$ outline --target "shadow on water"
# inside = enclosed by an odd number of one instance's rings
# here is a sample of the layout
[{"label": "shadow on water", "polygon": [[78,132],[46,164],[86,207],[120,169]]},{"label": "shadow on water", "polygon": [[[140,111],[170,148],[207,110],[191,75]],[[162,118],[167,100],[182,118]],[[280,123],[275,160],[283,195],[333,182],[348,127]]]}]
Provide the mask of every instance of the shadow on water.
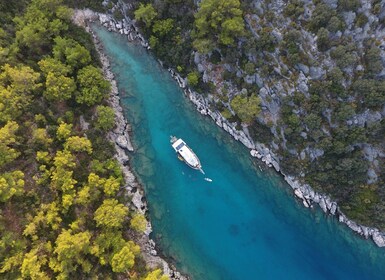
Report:
[{"label": "shadow on water", "polygon": [[[177,267],[191,275],[193,279],[215,280],[260,279],[385,279],[385,251],[358,237],[332,217],[324,215],[319,209],[305,209],[300,202],[294,199],[291,191],[279,175],[266,167],[259,168],[260,163],[250,157],[247,149],[218,128],[206,117],[199,115],[170,77],[145,50],[126,41],[124,37],[110,33],[94,25],[94,30],[101,40],[111,60],[112,69],[116,76],[120,91],[125,93],[122,100],[127,118],[132,125],[135,150],[130,161],[139,179],[145,187],[154,232],[153,236],[165,255],[175,260]],[[206,175],[191,169],[177,159],[169,143],[169,135],[181,136],[200,158]],[[204,181],[205,177],[211,178],[212,182]]]}]

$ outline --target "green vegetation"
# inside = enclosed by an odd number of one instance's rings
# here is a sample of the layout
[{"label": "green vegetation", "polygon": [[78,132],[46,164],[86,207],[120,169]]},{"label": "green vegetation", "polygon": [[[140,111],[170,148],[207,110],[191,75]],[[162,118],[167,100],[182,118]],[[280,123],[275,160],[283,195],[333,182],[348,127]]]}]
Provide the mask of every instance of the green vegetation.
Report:
[{"label": "green vegetation", "polygon": [[190,86],[195,87],[197,84],[198,86],[199,78],[199,73],[197,72],[192,72],[187,75],[187,79]]},{"label": "green vegetation", "polygon": [[194,39],[193,45],[200,53],[207,53],[220,46],[233,46],[237,37],[243,35],[245,32],[241,9],[239,0],[204,0],[200,3],[198,12],[195,15],[195,32],[192,34]]},{"label": "green vegetation", "polygon": [[105,131],[111,130],[114,127],[115,123],[115,115],[113,109],[107,106],[103,106],[101,105],[96,107],[96,114],[97,118],[96,120],[95,127]]},{"label": "green vegetation", "polygon": [[250,97],[238,95],[231,101],[231,105],[235,112],[243,122],[248,123],[250,123],[254,121],[255,117],[259,114],[261,110],[260,105],[260,98],[253,94]]},{"label": "green vegetation", "polygon": [[157,13],[153,6],[150,4],[145,5],[141,3],[139,7],[135,12],[135,19],[138,20],[142,21],[145,23],[146,27],[150,27],[152,25],[153,21],[157,15]]},{"label": "green vegetation", "polygon": [[[95,54],[89,34],[70,23],[71,9],[63,5],[62,0],[31,0],[1,6],[1,23],[5,28],[0,30],[0,189],[0,279],[168,279],[160,270],[148,271],[140,252],[140,248],[132,239],[144,232],[147,224],[144,216],[129,209],[130,199],[125,192],[123,175],[106,138],[106,133],[114,127],[114,111],[107,106],[106,99],[110,90],[110,84],[104,78]],[[91,125],[88,129],[81,127],[80,115]],[[86,1],[78,1],[77,5],[87,5]]]},{"label": "green vegetation", "polygon": [[[213,97],[212,109],[217,110],[229,121],[238,125],[247,124],[251,136],[273,149],[279,157],[282,170],[286,173],[295,175],[302,174],[301,180],[323,193],[331,194],[349,216],[366,225],[375,225],[385,230],[385,194],[383,186],[385,181],[384,159],[377,155],[377,159],[369,161],[365,148],[383,151],[385,126],[384,120],[373,120],[383,117],[383,105],[385,101],[385,82],[381,75],[383,68],[381,39],[373,35],[385,22],[381,14],[381,4],[376,0],[370,11],[357,0],[338,0],[336,9],[322,1],[313,1],[314,6],[297,0],[288,2],[283,11],[269,10],[271,3],[261,1],[258,8],[249,1],[221,0],[186,1],[166,0],[151,0],[142,5],[135,1],[136,10],[132,15],[138,20],[140,29],[148,39],[154,54],[168,66],[174,67],[187,78],[188,84],[198,92]],[[363,39],[355,34],[359,29],[369,25],[368,38]],[[258,96],[261,85],[272,90],[268,96]],[[369,171],[374,170],[379,177],[369,184]],[[360,203],[370,194],[377,198],[364,205]],[[300,70],[308,79],[305,86],[300,81]],[[355,19],[347,16],[346,12],[356,13]],[[380,21],[374,20],[368,13],[376,15]],[[269,103],[274,108],[270,112]],[[264,101],[261,109],[261,97]]]}]

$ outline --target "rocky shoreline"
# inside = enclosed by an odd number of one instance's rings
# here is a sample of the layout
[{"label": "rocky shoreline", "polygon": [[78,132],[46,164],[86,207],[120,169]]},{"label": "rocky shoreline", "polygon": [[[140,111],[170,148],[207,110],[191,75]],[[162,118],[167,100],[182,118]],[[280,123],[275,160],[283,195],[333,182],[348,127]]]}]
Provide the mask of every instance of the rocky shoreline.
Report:
[{"label": "rocky shoreline", "polygon": [[[85,28],[87,32],[92,34],[93,40],[99,55],[105,77],[111,84],[111,89],[110,96],[108,100],[110,106],[114,109],[116,126],[113,130],[108,133],[109,140],[114,144],[116,152],[115,156],[121,166],[125,180],[125,189],[129,192],[132,197],[132,205],[130,205],[133,210],[145,214],[147,210],[147,206],[144,195],[144,189],[137,181],[128,164],[129,159],[127,153],[134,151],[129,134],[132,129],[123,114],[123,110],[120,104],[120,99],[116,81],[113,74],[110,69],[110,65],[108,57],[104,54],[103,49],[99,41],[86,22],[97,20],[105,15],[95,13],[90,10],[75,10],[73,18],[74,23]],[[173,280],[188,280],[189,278],[177,271],[175,267],[158,255],[155,242],[148,235],[153,231],[150,222],[147,222],[147,228],[145,232],[137,241],[141,248],[143,257],[147,265],[152,269],[161,267],[165,275],[169,276]]]},{"label": "rocky shoreline", "polygon": [[340,209],[336,202],[331,199],[328,195],[316,193],[309,185],[300,183],[297,179],[292,176],[284,174],[280,168],[278,157],[268,149],[265,145],[258,143],[254,143],[248,133],[247,127],[243,127],[243,130],[238,130],[226,119],[218,112],[214,112],[209,109],[209,101],[190,89],[186,85],[186,81],[182,78],[172,69],[168,69],[172,76],[178,83],[190,100],[195,104],[197,109],[201,114],[210,116],[217,125],[221,127],[231,135],[234,139],[239,141],[249,148],[251,156],[258,158],[268,166],[273,167],[278,173],[282,174],[285,180],[292,188],[295,196],[302,200],[303,204],[306,208],[313,207],[313,204],[318,204],[324,213],[334,215],[338,217],[339,222],[346,224],[350,229],[367,239],[371,237],[375,244],[380,247],[385,247],[385,234],[376,228],[373,228],[361,225],[349,219]]},{"label": "rocky shoreline", "polygon": [[[327,214],[335,215],[341,223],[345,224],[352,230],[367,239],[371,238],[378,247],[385,247],[385,233],[376,228],[373,228],[361,225],[347,218],[336,203],[328,195],[317,193],[308,184],[303,184],[298,180],[292,176],[283,173],[280,167],[278,157],[268,148],[264,144],[258,143],[254,143],[249,134],[246,126],[239,130],[219,113],[210,110],[209,104],[209,100],[188,88],[186,80],[181,77],[175,70],[169,68],[168,70],[173,78],[177,81],[178,85],[183,89],[185,94],[196,107],[201,114],[209,116],[213,119],[215,123],[231,135],[234,139],[239,141],[250,149],[251,156],[258,158],[268,166],[273,168],[283,176],[285,180],[291,187],[295,196],[300,199],[305,207],[313,207],[314,204],[318,204],[321,209]],[[101,24],[111,31],[126,35],[129,41],[138,41],[143,47],[150,49],[148,43],[140,33],[133,23],[126,18],[118,22],[108,15],[102,14],[98,14],[98,19]]]},{"label": "rocky shoreline", "polygon": [[168,70],[192,102],[196,105],[197,109],[201,114],[210,116],[218,126],[220,126],[237,140],[244,144],[250,151],[251,156],[258,158],[268,166],[273,167],[278,173],[282,174],[285,180],[292,188],[295,196],[302,200],[303,204],[306,208],[313,207],[313,204],[318,204],[323,211],[327,214],[334,215],[338,217],[339,222],[346,224],[350,229],[367,239],[371,237],[375,244],[380,247],[385,247],[385,234],[378,229],[361,225],[351,220],[341,211],[336,202],[331,199],[328,195],[316,193],[309,185],[300,183],[297,179],[292,176],[284,174],[280,168],[278,157],[269,149],[265,145],[258,143],[254,143],[248,133],[247,127],[243,127],[243,130],[238,130],[226,119],[218,112],[214,112],[209,109],[209,102],[197,93],[186,87],[185,82],[180,76],[171,69]]}]

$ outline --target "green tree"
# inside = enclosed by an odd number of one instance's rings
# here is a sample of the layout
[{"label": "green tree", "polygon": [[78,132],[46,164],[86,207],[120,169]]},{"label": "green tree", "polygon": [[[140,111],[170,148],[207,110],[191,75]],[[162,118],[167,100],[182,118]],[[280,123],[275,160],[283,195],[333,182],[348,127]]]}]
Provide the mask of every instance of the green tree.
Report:
[{"label": "green tree", "polygon": [[112,258],[115,253],[120,251],[125,245],[125,240],[123,239],[121,231],[113,230],[109,230],[107,231],[102,231],[94,240],[91,249],[91,253],[99,258],[99,263],[104,266],[110,263]]},{"label": "green tree", "polygon": [[[51,180],[51,186],[53,190],[60,190],[65,194],[74,195],[73,191],[74,187],[77,182],[73,177],[73,171],[72,169],[76,166],[75,161],[75,157],[67,150],[62,151],[58,151],[54,159],[54,167],[52,171]],[[71,197],[65,197],[67,203],[69,203],[68,199]]]},{"label": "green tree", "polygon": [[152,25],[153,21],[157,15],[157,13],[152,4],[148,4],[144,5],[145,4],[140,3],[139,8],[134,12],[135,18],[136,20],[144,22],[146,27],[148,28]]},{"label": "green tree", "polygon": [[53,140],[48,136],[47,131],[45,128],[35,128],[37,129],[33,129],[32,136],[32,140],[34,144],[40,147],[48,148],[48,147],[52,142]]},{"label": "green tree", "polygon": [[103,203],[95,212],[94,219],[99,227],[112,228],[121,228],[124,221],[127,216],[128,212],[128,208],[114,199],[107,199],[103,201]]},{"label": "green tree", "polygon": [[56,75],[66,75],[70,73],[71,71],[71,67],[67,65],[62,63],[60,60],[50,57],[46,57],[38,62],[38,64],[42,72],[46,75],[49,73],[53,73]]},{"label": "green tree", "polygon": [[144,215],[139,213],[135,213],[131,219],[130,224],[131,228],[137,231],[138,232],[143,232],[146,230],[147,226],[147,221]]},{"label": "green tree", "polygon": [[15,21],[17,25],[16,37],[16,41],[22,48],[26,48],[35,53],[42,54],[44,50],[51,42],[52,38],[60,34],[60,32],[68,29],[68,23],[71,17],[72,11],[66,7],[62,5],[62,1],[58,0],[33,0],[30,5],[29,4],[23,17],[16,17]]},{"label": "green tree", "polygon": [[104,131],[107,131],[112,129],[115,125],[115,115],[114,111],[111,107],[105,106],[101,106],[101,105],[96,107],[96,114],[97,118],[95,123],[95,127]]},{"label": "green tree", "polygon": [[377,47],[370,47],[366,52],[364,56],[364,59],[366,66],[367,71],[369,75],[373,76],[377,74],[382,71],[383,67],[382,65],[382,61],[380,53],[381,53],[380,49]]},{"label": "green tree", "polygon": [[330,20],[333,16],[336,16],[336,11],[331,8],[326,4],[322,2],[319,2],[316,6],[312,14],[312,15],[311,19],[309,23],[309,27],[312,32],[316,32],[322,27],[326,28]]},{"label": "green tree", "polygon": [[123,272],[127,271],[133,267],[135,262],[135,256],[139,254],[140,250],[140,247],[130,240],[123,248],[112,257],[111,264],[112,270],[115,272]]},{"label": "green tree", "polygon": [[33,280],[48,280],[50,279],[48,275],[43,271],[42,270],[42,266],[47,262],[47,258],[45,254],[40,252],[38,248],[34,248],[24,255],[23,262],[21,268],[21,272],[24,279],[29,278]]},{"label": "green tree", "polygon": [[55,45],[53,49],[54,58],[61,61],[65,63],[71,67],[71,69],[78,69],[82,67],[87,66],[91,61],[91,56],[88,50],[73,39],[70,38],[56,37],[54,41],[55,41]]},{"label": "green tree", "polygon": [[337,32],[339,30],[343,30],[345,24],[344,23],[341,19],[336,16],[334,16],[330,18],[327,28],[330,32]]},{"label": "green tree", "polygon": [[230,45],[234,45],[236,38],[243,35],[245,31],[239,0],[204,0],[200,3],[198,12],[195,15],[195,20],[194,24],[195,28],[193,35],[194,40],[193,45],[200,52],[207,53],[217,46],[222,45],[226,46]]},{"label": "green tree", "polygon": [[323,27],[319,29],[317,33],[317,45],[319,50],[321,51],[325,51],[329,49],[330,47],[329,31]]},{"label": "green tree", "polygon": [[112,196],[116,194],[120,187],[120,180],[111,176],[107,179],[105,179],[103,185],[102,184],[104,193],[108,196]]},{"label": "green tree", "polygon": [[163,275],[161,269],[157,269],[149,273],[148,274],[144,279],[145,280],[169,280],[169,277],[165,275]]},{"label": "green tree", "polygon": [[341,46],[341,45],[331,50],[330,54],[332,58],[336,60],[337,65],[341,68],[352,67],[357,63],[357,56],[353,53],[354,49],[349,46]]},{"label": "green tree", "polygon": [[40,85],[38,82],[40,75],[31,68],[27,66],[13,67],[7,64],[1,68],[0,79],[0,100],[0,122],[7,122],[5,121],[13,120],[21,115],[30,103],[32,97],[32,93],[39,89]]},{"label": "green tree", "polygon": [[62,140],[60,141],[67,140],[69,138],[72,132],[72,124],[68,124],[63,122],[61,122],[57,130],[56,135],[57,139]]},{"label": "green tree", "polygon": [[170,18],[167,18],[169,19],[155,21],[155,22],[152,29],[153,33],[157,34],[158,36],[163,37],[167,35],[171,31],[174,29],[174,20]]},{"label": "green tree", "polygon": [[199,73],[195,71],[194,72],[190,72],[187,76],[187,80],[189,84],[189,85],[193,86],[193,87],[198,85],[199,81]]},{"label": "green tree", "polygon": [[17,158],[20,154],[17,150],[12,147],[13,145],[17,143],[16,137],[16,133],[19,127],[17,123],[13,121],[9,121],[4,127],[0,128],[0,168],[4,165],[12,161]]},{"label": "green tree", "polygon": [[90,140],[84,137],[74,136],[72,136],[68,138],[64,145],[64,148],[69,151],[76,152],[86,152],[89,154],[93,153],[92,152],[92,145]]},{"label": "green tree", "polygon": [[70,230],[63,230],[59,235],[56,240],[56,249],[55,247],[54,252],[58,258],[51,258],[49,264],[50,268],[54,271],[60,273],[58,277],[64,279],[69,277],[70,273],[75,271],[80,265],[84,272],[89,272],[92,267],[91,263],[86,259],[86,255],[90,252],[90,245],[91,233],[87,231],[78,233],[74,233]]},{"label": "green tree", "polygon": [[23,194],[25,181],[24,180],[24,173],[20,171],[14,171],[12,172],[11,172],[0,174],[0,202],[4,202],[8,200],[13,196],[19,196]]},{"label": "green tree", "polygon": [[338,0],[338,8],[344,11],[353,11],[353,12],[357,10],[360,6],[360,1],[358,0]]},{"label": "green tree", "polygon": [[101,70],[91,65],[83,68],[79,70],[78,75],[78,81],[80,89],[76,96],[76,101],[80,104],[85,104],[91,106],[102,101],[106,97],[110,90],[110,83],[106,80],[104,78]]},{"label": "green tree", "polygon": [[30,236],[34,241],[38,239],[38,232],[40,228],[44,230],[41,231],[42,235],[45,235],[46,233],[45,229],[49,229],[55,231],[60,229],[61,225],[62,219],[59,212],[60,210],[58,204],[55,202],[48,204],[41,204],[39,209],[38,209],[37,213],[33,218],[29,219],[29,225],[28,223],[23,232],[23,236]]},{"label": "green tree", "polygon": [[85,185],[78,193],[77,202],[80,204],[85,205],[91,202],[97,200],[100,195],[100,190],[103,186],[105,182],[105,179],[100,177],[96,174],[92,172],[88,175],[88,181]]},{"label": "green tree", "polygon": [[260,103],[261,102],[259,97],[253,94],[249,97],[247,97],[240,95],[235,96],[231,102],[231,106],[235,112],[243,122],[248,123],[248,124],[252,122],[259,113],[261,112]]},{"label": "green tree", "polygon": [[298,0],[294,0],[287,4],[287,5],[284,10],[285,15],[291,17],[292,17],[293,20],[297,20],[304,12],[304,3]]},{"label": "green tree", "polygon": [[76,85],[74,80],[71,78],[63,76],[64,75],[57,76],[53,73],[49,73],[47,76],[46,81],[46,91],[44,92],[44,96],[49,100],[63,101],[71,98],[76,89]]}]

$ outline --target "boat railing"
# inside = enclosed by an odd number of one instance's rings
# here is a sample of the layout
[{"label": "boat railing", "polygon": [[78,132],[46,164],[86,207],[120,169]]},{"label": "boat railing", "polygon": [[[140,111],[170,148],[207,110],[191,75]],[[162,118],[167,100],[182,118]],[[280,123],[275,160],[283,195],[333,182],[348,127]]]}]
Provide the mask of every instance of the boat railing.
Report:
[{"label": "boat railing", "polygon": [[177,141],[179,139],[177,137],[170,135],[170,142],[173,143]]}]

